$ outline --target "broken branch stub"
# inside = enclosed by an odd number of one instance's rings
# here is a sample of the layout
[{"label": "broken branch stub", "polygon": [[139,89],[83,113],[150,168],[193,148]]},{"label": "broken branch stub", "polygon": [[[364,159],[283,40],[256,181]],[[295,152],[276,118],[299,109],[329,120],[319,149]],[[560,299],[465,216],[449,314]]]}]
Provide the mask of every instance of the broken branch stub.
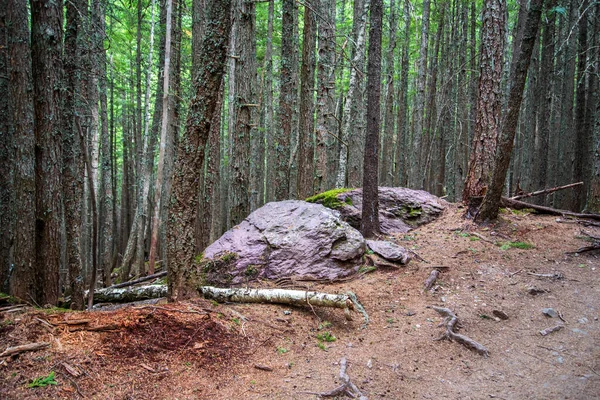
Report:
[{"label": "broken branch stub", "polygon": [[[344,310],[346,318],[350,320],[350,310],[364,310],[356,298],[356,297],[349,294],[332,294],[317,292],[296,290],[280,289],[258,289],[236,288],[218,288],[210,286],[203,286],[199,288],[200,293],[206,298],[222,302],[261,303],[296,305],[305,305],[340,308]],[[365,322],[368,323],[368,317],[364,311]]]}]

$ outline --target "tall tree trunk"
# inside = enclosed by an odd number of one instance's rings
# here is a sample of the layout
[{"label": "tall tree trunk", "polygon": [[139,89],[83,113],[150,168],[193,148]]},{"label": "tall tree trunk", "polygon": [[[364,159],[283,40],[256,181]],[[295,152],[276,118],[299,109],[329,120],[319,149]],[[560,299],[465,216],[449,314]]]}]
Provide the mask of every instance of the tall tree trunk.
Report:
[{"label": "tall tree trunk", "polygon": [[389,21],[390,29],[388,47],[385,62],[385,95],[384,118],[383,125],[384,125],[382,145],[380,153],[381,161],[379,180],[382,186],[393,186],[393,175],[394,153],[393,149],[394,143],[394,75],[395,71],[394,66],[394,53],[396,45],[396,27],[397,29],[395,2],[394,0],[390,0],[390,14]]},{"label": "tall tree trunk", "polygon": [[62,184],[61,178],[62,150],[61,115],[62,51],[62,36],[63,16],[62,1],[31,0],[32,38],[31,42],[34,95],[36,151],[36,261],[35,267],[37,282],[37,290],[33,297],[38,304],[56,304],[59,293],[59,274],[60,256]]},{"label": "tall tree trunk", "polygon": [[65,222],[67,247],[67,263],[69,275],[70,293],[73,300],[71,307],[79,310],[83,309],[83,290],[82,259],[80,242],[83,193],[84,161],[81,151],[81,139],[76,120],[82,112],[82,104],[81,75],[85,73],[81,68],[83,51],[82,47],[86,45],[86,39],[87,33],[82,21],[87,17],[87,1],[75,1],[66,3],[66,20],[64,69],[65,73],[65,87],[63,107],[63,162]]},{"label": "tall tree trunk", "polygon": [[[13,263],[11,252],[14,230],[14,164],[7,161],[13,159],[13,119],[10,113],[9,97],[5,95],[0,98],[0,157],[1,161],[0,166],[0,223],[3,228],[0,232],[0,291],[7,294],[9,290],[9,276],[11,267]],[[9,56],[7,19],[8,13],[7,6],[9,5],[7,0],[2,0],[0,4],[0,93],[9,93]]]},{"label": "tall tree trunk", "polygon": [[600,100],[600,79],[598,79],[598,73],[600,73],[600,2],[596,2],[592,36],[593,40],[591,48],[592,56],[595,61],[591,66],[590,75],[590,92],[588,96],[586,115],[589,121],[588,126],[592,140],[592,149],[595,149],[589,166],[590,180],[590,187],[588,194],[586,209],[589,212],[600,213]]},{"label": "tall tree trunk", "polygon": [[593,54],[593,50],[588,49],[588,28],[589,0],[583,0],[580,7],[578,42],[577,82],[575,110],[575,154],[573,166],[573,182],[582,180],[585,185],[574,189],[573,208],[576,211],[580,211],[585,207],[591,174],[588,173],[592,156],[591,152],[593,144],[592,136],[588,124],[589,121],[586,115],[587,107],[586,97],[590,95],[590,89],[588,85],[588,54]]},{"label": "tall tree trunk", "polygon": [[469,169],[463,193],[463,201],[468,202],[471,197],[483,196],[486,192],[494,161],[499,134],[502,105],[502,97],[501,84],[503,69],[503,62],[505,29],[505,0],[484,1],[483,17],[479,87],[476,116],[475,136],[472,142],[473,146],[470,155]]},{"label": "tall tree trunk", "polygon": [[216,100],[223,76],[227,57],[227,49],[231,27],[230,10],[231,0],[215,0],[208,3],[206,11],[206,21],[212,28],[206,32],[199,58],[199,69],[196,76],[195,93],[190,104],[185,134],[179,146],[177,163],[175,167],[171,205],[167,231],[168,239],[169,266],[168,275],[170,300],[176,301],[185,295],[183,277],[187,270],[193,267],[195,258],[194,247],[194,228],[198,210],[197,206],[199,185],[197,174],[203,165],[204,151],[216,107]]},{"label": "tall tree trunk", "polygon": [[396,128],[396,141],[394,175],[394,186],[405,186],[408,184],[407,180],[408,176],[407,172],[408,166],[406,153],[408,140],[408,121],[407,117],[408,111],[408,82],[409,62],[411,17],[410,12],[410,4],[409,0],[405,0],[403,12],[405,21],[404,28],[404,41],[402,49],[402,54],[400,78],[398,93],[398,110]]},{"label": "tall tree trunk", "polygon": [[318,56],[316,126],[315,171],[314,192],[319,193],[327,190],[328,175],[328,153],[327,145],[331,132],[333,117],[335,113],[335,104],[334,100],[335,90],[335,0],[320,0],[319,14],[324,18],[319,20],[318,27]]},{"label": "tall tree trunk", "polygon": [[313,142],[314,126],[314,79],[315,65],[316,25],[315,4],[313,2],[305,4],[301,77],[299,123],[299,131],[298,142],[299,146],[298,165],[297,188],[297,198],[302,199],[309,197],[313,195],[314,171],[314,147]]},{"label": "tall tree trunk", "polygon": [[368,95],[367,102],[367,130],[364,155],[364,168],[361,231],[364,237],[372,237],[379,232],[378,179],[378,164],[379,156],[378,152],[379,136],[380,114],[381,66],[382,16],[383,0],[372,0],[370,19],[368,62],[367,69],[367,91]]},{"label": "tall tree trunk", "polygon": [[[359,66],[363,64],[364,59],[365,35],[367,17],[369,4],[369,0],[364,0],[363,12],[359,14],[358,18],[355,22],[357,30],[355,53],[350,66],[351,70],[347,99],[344,107],[342,127],[342,142],[346,144],[341,146],[340,151],[338,173],[336,180],[336,188],[343,188],[348,182],[348,186],[358,186],[362,182],[355,182],[355,179],[350,180],[349,171],[349,166],[350,148],[361,144],[360,138],[355,136],[362,134],[358,130],[354,129],[355,122],[358,118],[358,109],[361,108],[358,103],[361,97],[359,93],[362,70],[359,70]],[[365,150],[363,146],[363,151],[357,150],[362,153]],[[355,158],[359,156],[354,155]]]},{"label": "tall tree trunk", "polygon": [[[140,159],[138,173],[137,180],[137,196],[136,209],[129,238],[121,266],[121,280],[123,281],[128,279],[131,272],[135,275],[144,273],[144,218],[147,214],[151,169],[148,161],[149,153],[149,128],[150,110],[149,105],[154,36],[154,16],[155,0],[152,0],[151,9],[150,48],[148,59],[148,67],[145,100],[145,111],[143,141],[141,145],[141,152],[137,152]],[[131,269],[131,261],[133,260],[133,272]]]},{"label": "tall tree trunk", "polygon": [[6,10],[6,28],[9,56],[8,72],[9,106],[13,129],[14,155],[14,226],[20,227],[15,231],[13,249],[13,270],[9,278],[9,294],[28,301],[35,297],[36,250],[35,243],[36,216],[35,212],[36,198],[34,114],[32,70],[30,47],[30,36],[28,26],[28,13],[26,0],[8,0]]},{"label": "tall tree trunk", "polygon": [[497,218],[503,188],[511,157],[522,98],[532,53],[537,36],[544,0],[531,0],[530,6],[518,57],[512,61],[518,63],[510,79],[514,81],[509,94],[506,113],[502,118],[500,139],[496,153],[492,175],[488,189],[476,219],[480,221],[493,220]]},{"label": "tall tree trunk", "polygon": [[277,201],[289,199],[290,174],[289,167],[290,149],[294,112],[296,100],[296,91],[297,73],[295,67],[294,56],[294,48],[296,44],[294,32],[294,15],[296,11],[296,4],[294,0],[282,0],[282,19],[280,81],[280,88],[279,110],[278,117],[280,125],[277,130],[277,138],[274,140],[276,144],[275,177],[272,183],[274,187],[274,199]]},{"label": "tall tree trunk", "polygon": [[112,254],[112,207],[113,203],[112,180],[112,163],[110,147],[111,137],[109,130],[108,116],[106,50],[104,46],[105,30],[106,4],[105,0],[93,2],[94,27],[97,31],[98,39],[96,43],[99,46],[95,48],[96,61],[95,65],[97,69],[100,99],[100,118],[101,122],[100,139],[100,178],[98,194],[98,251],[99,259],[97,263],[102,273],[102,281],[105,287],[111,286]]},{"label": "tall tree trunk", "polygon": [[423,187],[422,174],[422,161],[420,158],[420,153],[424,131],[423,125],[425,110],[425,91],[427,64],[427,57],[429,37],[429,32],[430,0],[423,0],[422,21],[420,43],[420,51],[417,69],[416,88],[414,118],[414,123],[412,139],[412,145],[413,153],[410,162],[409,185],[410,187],[419,189]]},{"label": "tall tree trunk", "polygon": [[154,211],[152,219],[152,224],[150,245],[148,269],[148,275],[155,274],[155,266],[158,238],[158,233],[160,221],[159,219],[160,215],[164,169],[169,119],[169,115],[170,71],[172,16],[172,0],[166,0],[166,20],[164,50],[163,85],[162,108],[161,129],[159,151],[159,157],[155,187],[155,196]]},{"label": "tall tree trunk", "polygon": [[274,194],[272,190],[273,186],[272,183],[275,178],[274,171],[276,155],[275,141],[276,135],[274,131],[273,110],[273,34],[274,8],[274,0],[269,0],[268,9],[267,31],[265,55],[263,71],[263,76],[261,98],[261,125],[263,128],[266,136],[265,141],[267,145],[266,154],[266,165],[264,191],[263,201],[269,202],[273,200]]},{"label": "tall tree trunk", "polygon": [[542,51],[540,71],[538,85],[536,93],[536,98],[539,103],[538,120],[538,135],[535,144],[535,149],[536,159],[534,164],[533,177],[534,186],[540,188],[544,188],[548,186],[547,172],[548,168],[550,126],[552,117],[551,113],[553,101],[553,84],[554,68],[555,36],[556,12],[552,11],[558,2],[555,0],[550,0],[547,4],[548,16],[544,25],[542,44]]},{"label": "tall tree trunk", "polygon": [[356,89],[351,97],[349,91],[346,105],[350,102],[351,108],[351,114],[347,116],[352,118],[352,124],[348,123],[345,130],[349,136],[345,142],[348,144],[347,177],[348,187],[358,187],[362,184],[363,178],[363,166],[365,139],[366,112],[365,105],[365,64],[366,32],[368,12],[370,0],[355,0],[354,7],[353,39],[356,44],[351,68],[357,73],[355,77],[355,81]]},{"label": "tall tree trunk", "polygon": [[250,182],[250,174],[251,138],[254,133],[256,108],[255,83],[256,76],[255,59],[255,5],[241,0],[234,0],[233,27],[235,39],[232,53],[235,57],[239,57],[235,64],[234,110],[234,125],[230,126],[232,140],[229,197],[229,221],[231,226],[238,225],[250,212],[250,197],[256,188],[251,185],[257,182]]}]

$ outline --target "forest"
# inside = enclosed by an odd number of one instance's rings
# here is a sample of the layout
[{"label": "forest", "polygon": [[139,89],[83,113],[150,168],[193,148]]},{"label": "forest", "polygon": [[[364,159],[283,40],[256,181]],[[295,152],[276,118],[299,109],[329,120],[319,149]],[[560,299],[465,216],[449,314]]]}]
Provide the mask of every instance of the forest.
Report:
[{"label": "forest", "polygon": [[0,133],[0,291],[41,306],[71,295],[73,309],[83,309],[83,291],[162,271],[175,281],[206,247],[261,206],[272,201],[303,199],[331,189],[372,187],[376,198],[377,186],[422,189],[452,202],[493,204],[485,217],[496,218],[500,198],[580,182],[575,188],[530,201],[535,205],[588,213],[600,213],[600,103],[599,98],[600,2],[592,0],[371,0],[212,0],[30,0],[0,0]]}]

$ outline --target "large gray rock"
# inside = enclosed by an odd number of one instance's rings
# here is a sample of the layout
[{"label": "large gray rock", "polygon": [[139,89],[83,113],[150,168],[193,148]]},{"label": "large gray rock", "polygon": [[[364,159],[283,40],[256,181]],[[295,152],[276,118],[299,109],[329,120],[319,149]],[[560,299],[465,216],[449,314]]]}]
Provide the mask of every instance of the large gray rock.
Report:
[{"label": "large gray rock", "polygon": [[236,284],[257,278],[274,279],[294,277],[333,280],[356,273],[365,250],[365,240],[359,232],[341,219],[339,213],[318,204],[313,204],[302,201],[291,200],[287,201],[269,203],[250,214],[244,221],[227,232],[205,250],[198,272],[202,281],[215,284]]},{"label": "large gray rock", "polygon": [[[447,203],[443,200],[425,191],[398,187],[379,187],[379,214],[381,233],[388,235],[405,233],[419,226],[432,221],[438,217],[445,208]],[[332,191],[315,196],[309,200],[329,206],[340,212],[342,219],[357,229],[360,229],[362,206],[362,189],[354,189],[337,193]],[[336,199],[330,198],[333,193]]]},{"label": "large gray rock", "polygon": [[376,240],[366,240],[367,245],[373,252],[387,260],[399,263],[405,265],[410,261],[411,257],[409,252],[405,248],[398,245],[394,243],[388,241]]}]

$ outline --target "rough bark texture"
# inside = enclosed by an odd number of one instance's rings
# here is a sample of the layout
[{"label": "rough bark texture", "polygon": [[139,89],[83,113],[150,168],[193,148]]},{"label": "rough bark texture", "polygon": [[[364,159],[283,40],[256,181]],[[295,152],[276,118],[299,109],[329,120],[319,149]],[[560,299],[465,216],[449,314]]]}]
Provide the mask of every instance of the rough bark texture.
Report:
[{"label": "rough bark texture", "polygon": [[484,1],[481,52],[479,86],[475,124],[475,136],[473,140],[470,156],[469,169],[463,192],[463,201],[468,202],[469,198],[481,196],[485,194],[491,173],[499,135],[502,100],[501,84],[503,69],[503,61],[505,34],[505,21],[506,13],[504,0]]},{"label": "rough bark texture", "polygon": [[406,156],[408,129],[408,122],[407,118],[408,106],[408,79],[409,65],[410,35],[411,17],[409,0],[404,0],[404,16],[405,20],[404,33],[404,41],[402,49],[402,54],[400,78],[398,90],[398,110],[396,128],[396,141],[394,173],[394,186],[407,186],[407,160]]},{"label": "rough bark texture", "polygon": [[[0,232],[0,291],[5,293],[9,292],[8,281],[12,262],[11,251],[13,239],[13,228],[14,214],[13,210],[14,190],[14,164],[6,161],[13,158],[13,119],[10,113],[9,96],[3,96],[0,100],[0,157],[1,161],[0,166],[0,223],[3,228]],[[7,20],[7,0],[0,2],[0,93],[9,93],[9,56]]]},{"label": "rough bark texture", "polygon": [[292,132],[292,126],[296,95],[296,75],[294,59],[294,48],[295,44],[294,26],[296,5],[294,0],[283,0],[282,7],[282,22],[280,80],[279,118],[280,126],[277,130],[277,137],[275,140],[275,178],[272,183],[274,186],[274,198],[276,201],[289,199],[289,191],[290,173],[289,169],[290,147]]},{"label": "rough bark texture", "polygon": [[425,109],[425,92],[427,61],[427,56],[429,37],[430,0],[423,0],[423,6],[420,45],[420,51],[417,69],[414,122],[412,141],[413,154],[410,160],[409,186],[413,188],[423,188],[423,183],[422,181],[420,153],[423,133],[423,124]]},{"label": "rough bark texture", "polygon": [[195,270],[190,276],[198,282],[192,284],[198,286],[207,283],[222,285],[237,284],[258,278],[271,279],[289,278],[334,280],[356,273],[365,249],[365,242],[360,233],[339,218],[339,213],[319,205],[296,200],[269,203],[252,213],[239,225],[231,229],[205,250],[203,260],[195,266]]},{"label": "rough bark texture", "polygon": [[328,189],[327,184],[329,179],[328,174],[327,144],[330,140],[335,112],[335,30],[335,0],[320,0],[320,12],[322,16],[318,24],[318,54],[316,128],[315,169],[314,192],[318,193]]},{"label": "rough bark texture", "polygon": [[227,49],[231,27],[230,13],[231,7],[231,0],[211,1],[206,10],[206,21],[212,28],[206,32],[199,58],[195,92],[190,104],[185,133],[179,146],[177,163],[175,167],[167,234],[169,265],[169,296],[173,301],[182,297],[182,278],[185,271],[193,265],[195,259],[194,248],[194,227],[197,216],[198,171],[202,168],[204,157],[204,149],[210,130],[212,118],[215,111],[215,103],[221,83],[227,58]]},{"label": "rough bark texture", "polygon": [[[85,173],[83,156],[81,152],[81,139],[75,119],[80,112],[82,95],[81,90],[81,67],[85,33],[83,21],[87,14],[87,2],[69,2],[66,6],[65,56],[64,60],[65,78],[65,87],[63,107],[63,158],[65,223],[67,247],[67,262],[71,295],[74,300],[72,304],[74,309],[83,309],[83,285],[81,248],[80,244],[81,230],[81,208],[83,197],[83,178]],[[83,12],[78,11],[83,6]]]},{"label": "rough bark texture", "polygon": [[389,5],[390,11],[389,22],[390,28],[388,47],[385,62],[385,107],[383,124],[384,126],[382,144],[380,154],[381,159],[379,181],[384,186],[393,186],[394,147],[394,77],[394,52],[396,45],[396,30],[397,29],[395,0],[391,0]]},{"label": "rough bark texture", "polygon": [[314,163],[314,154],[315,150],[313,145],[314,129],[314,85],[316,35],[316,15],[314,10],[315,4],[306,4],[304,12],[304,24],[302,58],[300,98],[298,148],[299,146],[297,185],[296,193],[298,198],[303,199],[313,195]]},{"label": "rough bark texture", "polygon": [[36,153],[36,257],[35,270],[37,290],[33,297],[38,304],[56,304],[59,293],[60,236],[60,221],[62,196],[61,175],[62,154],[61,111],[62,55],[62,34],[63,16],[62,1],[32,0],[31,5],[32,30],[31,43],[34,96]]},{"label": "rough bark texture", "polygon": [[381,74],[381,53],[383,0],[372,0],[371,4],[368,59],[367,72],[367,128],[364,153],[363,191],[361,229],[361,233],[368,238],[378,234],[380,229],[378,198],[378,172],[379,150],[380,106]]},{"label": "rough bark texture", "polygon": [[[364,146],[359,136],[363,134],[360,129],[356,129],[356,120],[359,119],[357,111],[360,107],[358,104],[361,97],[359,93],[360,89],[360,82],[362,71],[358,69],[364,58],[365,37],[366,25],[369,4],[369,0],[364,0],[364,6],[363,11],[355,22],[357,34],[356,41],[355,53],[351,63],[351,69],[349,85],[346,102],[343,110],[342,133],[342,141],[344,144],[340,147],[338,173],[335,184],[336,188],[341,188],[346,186],[346,182],[350,186],[354,185],[358,186],[362,181],[350,180],[349,163],[350,152],[352,147],[360,146],[360,150],[354,149],[354,158],[358,157],[363,161],[363,156]],[[361,156],[356,155],[357,150]]]},{"label": "rough bark texture", "polygon": [[491,181],[479,212],[476,218],[481,221],[492,220],[497,218],[503,188],[510,161],[519,116],[519,112],[531,57],[538,31],[544,0],[532,0],[530,6],[518,57],[513,61],[517,64],[511,77],[513,84],[510,90],[506,111],[501,124],[502,131],[495,158]]},{"label": "rough bark texture", "polygon": [[231,53],[238,58],[235,63],[235,85],[233,94],[234,124],[230,126],[231,144],[229,200],[229,224],[232,226],[237,224],[250,213],[250,191],[255,189],[250,185],[250,166],[251,137],[254,133],[253,126],[256,122],[255,113],[257,106],[256,102],[255,89],[256,70],[255,63],[255,4],[241,0],[233,0],[233,35],[235,39],[232,44]]}]

